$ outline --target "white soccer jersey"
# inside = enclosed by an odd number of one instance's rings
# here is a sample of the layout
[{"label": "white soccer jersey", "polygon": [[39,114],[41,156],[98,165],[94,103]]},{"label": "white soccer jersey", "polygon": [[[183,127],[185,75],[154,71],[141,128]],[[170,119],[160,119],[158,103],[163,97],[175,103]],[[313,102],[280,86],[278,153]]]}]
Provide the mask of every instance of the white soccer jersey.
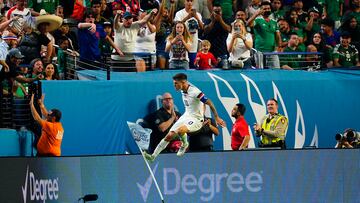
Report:
[{"label": "white soccer jersey", "polygon": [[201,119],[203,119],[204,115],[204,108],[203,104],[201,100],[205,96],[197,87],[190,85],[187,91],[182,91],[182,97],[185,108],[185,112],[184,115],[185,115]]}]

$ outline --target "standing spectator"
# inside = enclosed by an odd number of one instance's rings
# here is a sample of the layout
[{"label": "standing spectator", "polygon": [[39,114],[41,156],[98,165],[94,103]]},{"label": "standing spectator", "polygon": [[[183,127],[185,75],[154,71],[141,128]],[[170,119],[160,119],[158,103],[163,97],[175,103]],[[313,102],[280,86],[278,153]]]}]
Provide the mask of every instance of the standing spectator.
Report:
[{"label": "standing spectator", "polygon": [[340,27],[341,23],[340,21],[343,15],[343,10],[344,0],[324,0],[323,9],[323,15],[322,13],[323,18],[329,18],[335,22],[335,24],[334,28],[337,29]]},{"label": "standing spectator", "polygon": [[334,49],[333,56],[334,66],[337,67],[347,67],[360,66],[358,50],[354,47],[356,46],[350,44],[351,42],[351,38],[350,33],[346,32],[342,32],[340,40],[340,44],[336,45]]},{"label": "standing spectator", "polygon": [[194,132],[188,134],[189,138],[189,151],[194,152],[208,152],[213,151],[213,135],[217,136],[218,134],[219,136],[219,130],[214,120],[210,118],[205,117],[204,119],[203,126],[198,131]]},{"label": "standing spectator", "polygon": [[287,45],[290,37],[291,30],[288,22],[286,21],[288,20],[283,19],[279,19],[278,21],[279,31],[280,29],[281,40],[281,44],[280,46],[282,52],[283,50]]},{"label": "standing spectator", "polygon": [[133,18],[137,19],[140,9],[140,5],[139,0],[114,0],[112,3],[112,8],[113,12],[121,11],[124,13],[129,11]]},{"label": "standing spectator", "polygon": [[236,68],[251,69],[251,63],[250,59],[251,55],[250,50],[251,50],[253,46],[253,42],[251,34],[247,32],[245,26],[245,22],[239,19],[238,18],[233,25],[233,27],[232,31],[228,36],[227,40],[227,44],[228,50],[230,54],[229,60],[231,65],[231,67]]},{"label": "standing spectator", "polygon": [[176,22],[180,21],[185,23],[186,27],[190,34],[191,44],[189,51],[189,54],[190,68],[194,68],[194,63],[195,59],[198,49],[198,29],[202,30],[204,27],[201,14],[196,11],[196,10],[192,8],[193,2],[193,0],[185,0],[185,8],[177,12],[176,12],[174,20]]},{"label": "standing spectator", "polygon": [[115,60],[119,60],[126,61],[133,60],[134,58],[133,54],[135,50],[135,46],[137,35],[142,25],[146,24],[151,18],[153,15],[157,13],[157,9],[153,9],[151,12],[142,19],[138,21],[134,22],[133,21],[133,17],[131,13],[129,12],[125,12],[122,17],[124,22],[120,23],[121,15],[122,11],[118,11],[115,17],[114,22],[114,30],[115,34],[114,39],[116,45],[121,48],[121,49],[123,53],[118,55],[120,55],[121,56],[114,55],[113,54],[111,58]]},{"label": "standing spectator", "polygon": [[342,23],[351,16],[351,17],[355,17],[358,23],[359,21],[360,23],[360,0],[352,0],[352,10],[349,12],[345,13],[345,14],[342,19]]},{"label": "standing spectator", "polygon": [[[156,64],[156,44],[155,39],[156,31],[156,27],[152,22],[151,24],[152,19],[151,19],[147,21],[147,23],[142,25],[139,30],[136,38],[135,45],[135,54],[136,66],[137,72],[143,72],[147,70],[145,69],[154,69]],[[141,11],[139,16],[139,20],[143,19],[148,14],[144,11]],[[151,65],[147,67],[146,66],[144,58],[148,58],[151,60],[149,60]]]},{"label": "standing spectator", "polygon": [[351,42],[359,51],[360,47],[360,26],[355,17],[350,16],[349,19],[345,19],[343,24],[341,26],[339,30],[340,33],[345,32],[346,32],[350,33],[351,37]]},{"label": "standing spectator", "polygon": [[[282,69],[291,70],[299,68],[301,68],[300,65],[299,61],[301,60],[301,55],[292,55],[288,54],[290,55],[283,55],[279,57],[281,62],[280,64]],[[302,52],[306,51],[300,48],[299,47],[299,38],[297,34],[297,33],[294,32],[290,34],[290,39],[289,39],[287,47],[282,51],[284,52]]]},{"label": "standing spectator", "polygon": [[76,51],[80,50],[79,49],[78,44],[78,40],[75,32],[70,30],[70,23],[71,25],[70,19],[64,19],[62,24],[58,29],[54,31],[53,35],[55,39],[55,43],[58,45],[60,45],[59,41],[58,40],[62,37],[66,37],[69,43],[69,49]]},{"label": "standing spectator", "polygon": [[95,19],[94,23],[97,24],[103,24],[103,23],[108,21],[108,19],[104,18],[101,14],[101,4],[100,0],[92,0],[91,3],[91,8],[93,15],[93,16]]},{"label": "standing spectator", "polygon": [[[113,48],[109,42],[106,38],[101,38],[99,42],[99,45],[102,57],[103,56],[110,56],[113,51]],[[113,37],[113,33],[112,26],[111,22],[107,21],[102,24],[104,29],[104,31],[108,37],[109,36],[113,41],[112,35]]]},{"label": "standing spectator", "polygon": [[322,67],[326,67],[329,68],[333,66],[333,62],[332,55],[333,49],[330,45],[326,45],[322,37],[321,33],[316,33],[311,37],[312,41],[309,43],[315,46],[318,52],[322,52],[323,53],[322,58]]},{"label": "standing spectator", "polygon": [[296,11],[296,10],[293,9],[289,11],[286,16],[286,19],[289,24],[291,31],[297,33],[299,42],[300,49],[305,50],[305,46],[306,36],[307,38],[305,31],[305,22],[300,21],[298,17],[299,17]]},{"label": "standing spectator", "polygon": [[191,47],[191,38],[189,33],[184,23],[180,21],[176,23],[174,27],[172,32],[167,39],[166,47],[165,50],[166,52],[170,52],[169,69],[189,69],[189,60],[188,53]]},{"label": "standing spectator", "polygon": [[[278,28],[277,22],[271,19],[270,20],[271,11],[270,2],[264,1],[261,6],[261,10],[254,15],[248,20],[247,24],[254,28],[255,45],[255,49],[261,52],[272,52],[276,50],[280,52],[281,39],[280,32]],[[270,67],[276,68],[280,67],[278,58],[275,54],[271,56],[271,62]]]},{"label": "standing spectator", "polygon": [[36,12],[40,12],[41,9],[44,9],[47,13],[51,14],[55,14],[56,10],[57,8],[58,10],[59,0],[50,0],[52,1],[46,0],[28,0],[28,7],[31,8]]},{"label": "standing spectator", "polygon": [[95,61],[100,61],[101,57],[101,55],[99,45],[99,39],[102,38],[106,38],[119,55],[123,55],[122,51],[115,45],[113,41],[105,32],[102,25],[98,24],[94,24],[95,20],[94,16],[91,11],[87,11],[85,14],[84,18],[84,22],[78,24],[78,36],[80,48],[80,60],[91,64]]},{"label": "standing spectator", "polygon": [[340,34],[335,30],[334,29],[334,21],[328,18],[321,20],[321,30],[323,35],[323,39],[324,39],[326,45],[330,45],[331,47],[335,47],[340,41]]},{"label": "standing spectator", "polygon": [[256,133],[256,136],[261,137],[261,139],[259,143],[259,147],[265,148],[266,147],[279,147],[282,149],[286,149],[285,139],[288,126],[288,119],[284,116],[278,113],[278,103],[276,99],[272,98],[267,101],[267,108],[268,114],[262,118],[260,123],[255,123],[253,127]]},{"label": "standing spectator", "polygon": [[261,8],[262,2],[261,0],[251,0],[251,2],[245,10],[247,17],[250,18],[260,12]]},{"label": "standing spectator", "polygon": [[236,120],[232,128],[231,135],[231,146],[232,150],[236,151],[237,150],[243,150],[247,148],[248,148],[248,144],[250,140],[250,135],[248,125],[244,117],[244,116],[246,109],[245,105],[238,103],[233,108],[231,114],[231,116],[235,118]]},{"label": "standing spectator", "polygon": [[308,16],[308,21],[305,27],[305,31],[307,32],[307,37],[308,41],[311,41],[311,37],[315,34],[314,33],[320,32],[320,14],[319,10],[315,7],[313,7],[308,10],[309,18]]},{"label": "standing spectator", "polygon": [[8,20],[9,20],[15,17],[19,17],[18,18],[11,26],[12,28],[13,26],[16,34],[21,32],[23,29],[24,24],[33,28],[35,28],[35,18],[32,17],[30,9],[26,8],[25,5],[26,0],[16,0],[16,5],[12,7],[7,11],[6,16]]},{"label": "standing spectator", "polygon": [[237,0],[207,0],[207,5],[210,12],[211,14],[213,11],[213,5],[218,4],[222,9],[222,18],[226,20],[224,21],[232,21],[233,19],[233,13],[237,11]]},{"label": "standing spectator", "polygon": [[43,102],[43,97],[38,101],[42,114],[46,119],[42,119],[35,108],[34,103],[34,96],[32,94],[30,102],[30,107],[34,120],[42,127],[40,139],[37,144],[37,156],[41,157],[42,156],[61,156],[61,145],[63,137],[64,130],[60,121],[62,114],[58,109],[52,109],[48,112]]},{"label": "standing spectator", "polygon": [[58,73],[57,69],[55,65],[51,63],[50,63],[46,65],[44,73],[44,79],[47,80],[57,80],[59,79],[58,74]]},{"label": "standing spectator", "polygon": [[[150,138],[149,150],[147,151],[152,154],[156,147],[169,131],[170,129],[173,125],[178,119],[181,115],[178,111],[175,111],[174,106],[172,95],[167,92],[163,94],[161,99],[162,103],[162,107],[154,112],[153,112],[149,114],[144,118],[144,122],[145,126],[143,127],[149,127],[152,131]],[[171,144],[170,144],[165,151],[166,152],[170,152],[170,148]]]},{"label": "standing spectator", "polygon": [[169,54],[165,51],[166,43],[166,39],[170,34],[173,28],[173,21],[175,9],[175,2],[170,3],[170,10],[165,7],[165,2],[160,5],[160,10],[155,19],[155,25],[157,30],[156,35],[156,45],[157,63],[157,67],[161,69],[165,69],[169,67],[168,66]]},{"label": "standing spectator", "polygon": [[210,52],[213,53],[216,58],[220,58],[221,60],[219,64],[218,65],[219,68],[223,68],[226,69],[227,64],[228,54],[226,44],[226,39],[228,35],[229,32],[231,32],[231,28],[230,25],[231,21],[222,18],[222,9],[220,5],[218,4],[214,4],[213,7],[213,11],[211,14],[211,20],[206,22],[206,27],[205,25],[204,31],[205,39],[209,40],[209,41],[212,45]]},{"label": "standing spectator", "polygon": [[285,17],[285,11],[282,7],[282,0],[271,0],[272,15],[271,13],[270,18],[275,20],[276,21]]},{"label": "standing spectator", "polygon": [[[200,13],[204,21],[210,19],[210,16],[211,12],[209,11],[208,0],[194,0],[193,7],[195,9]],[[222,0],[221,2],[223,2]]]},{"label": "standing spectator", "polygon": [[294,0],[293,3],[293,8],[296,12],[298,17],[298,19],[301,23],[305,23],[308,15],[303,9],[304,3],[303,5],[303,0]]},{"label": "standing spectator", "polygon": [[201,51],[197,53],[195,62],[195,66],[198,67],[199,70],[208,70],[216,66],[217,65],[217,61],[213,54],[210,52],[209,52],[211,45],[211,43],[207,40],[203,40],[201,43]]}]

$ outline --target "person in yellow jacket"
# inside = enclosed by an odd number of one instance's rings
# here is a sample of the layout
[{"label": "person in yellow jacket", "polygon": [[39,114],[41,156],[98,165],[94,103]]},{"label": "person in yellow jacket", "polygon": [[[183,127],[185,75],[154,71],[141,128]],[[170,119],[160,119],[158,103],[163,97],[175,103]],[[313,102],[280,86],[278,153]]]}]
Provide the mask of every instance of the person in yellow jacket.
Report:
[{"label": "person in yellow jacket", "polygon": [[260,124],[256,123],[255,123],[253,127],[255,131],[257,136],[260,137],[261,135],[261,139],[259,143],[259,147],[281,147],[281,149],[286,149],[285,140],[287,130],[288,126],[288,119],[284,116],[278,113],[278,103],[276,99],[272,98],[267,101],[267,108],[268,114],[263,117]]}]

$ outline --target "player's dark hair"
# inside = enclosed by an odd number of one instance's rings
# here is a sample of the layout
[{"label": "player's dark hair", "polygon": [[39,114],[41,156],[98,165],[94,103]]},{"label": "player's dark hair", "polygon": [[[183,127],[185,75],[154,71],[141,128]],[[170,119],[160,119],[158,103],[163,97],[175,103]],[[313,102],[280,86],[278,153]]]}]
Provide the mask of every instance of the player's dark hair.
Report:
[{"label": "player's dark hair", "polygon": [[179,81],[183,80],[187,80],[187,75],[183,73],[179,73],[173,76],[173,80]]},{"label": "player's dark hair", "polygon": [[274,98],[270,98],[269,101],[274,101],[277,105],[278,103],[278,101]]},{"label": "player's dark hair", "polygon": [[244,104],[238,103],[236,104],[237,108],[237,111],[243,116],[245,114],[246,108]]}]

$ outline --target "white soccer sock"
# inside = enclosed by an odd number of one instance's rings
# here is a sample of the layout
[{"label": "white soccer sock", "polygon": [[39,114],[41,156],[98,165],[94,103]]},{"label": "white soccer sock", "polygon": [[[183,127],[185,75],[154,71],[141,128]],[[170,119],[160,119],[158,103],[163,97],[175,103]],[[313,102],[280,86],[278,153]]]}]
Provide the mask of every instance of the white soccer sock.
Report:
[{"label": "white soccer sock", "polygon": [[182,134],[184,135],[180,135],[180,138],[183,144],[188,142],[187,139],[187,133]]},{"label": "white soccer sock", "polygon": [[169,143],[169,142],[164,139],[163,138],[157,146],[152,155],[155,157],[156,157],[166,148]]}]

